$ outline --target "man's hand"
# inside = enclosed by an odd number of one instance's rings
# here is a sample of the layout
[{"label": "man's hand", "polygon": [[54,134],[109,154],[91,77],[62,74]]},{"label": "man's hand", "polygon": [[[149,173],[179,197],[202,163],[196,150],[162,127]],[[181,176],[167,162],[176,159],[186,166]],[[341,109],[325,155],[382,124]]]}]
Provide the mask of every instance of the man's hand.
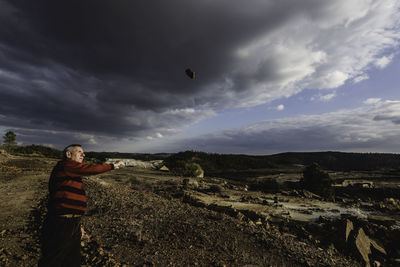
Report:
[{"label": "man's hand", "polygon": [[118,169],[125,166],[125,162],[121,161],[119,161],[113,164],[114,165],[114,169]]}]

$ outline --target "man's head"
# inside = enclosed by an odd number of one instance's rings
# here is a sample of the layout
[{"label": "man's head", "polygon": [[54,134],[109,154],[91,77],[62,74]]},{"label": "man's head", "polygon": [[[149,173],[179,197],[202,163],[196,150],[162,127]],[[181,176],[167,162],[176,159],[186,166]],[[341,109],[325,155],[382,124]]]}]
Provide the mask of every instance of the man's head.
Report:
[{"label": "man's head", "polygon": [[77,144],[73,144],[68,146],[63,150],[63,158],[65,159],[69,159],[82,163],[85,156],[84,152],[81,145]]}]

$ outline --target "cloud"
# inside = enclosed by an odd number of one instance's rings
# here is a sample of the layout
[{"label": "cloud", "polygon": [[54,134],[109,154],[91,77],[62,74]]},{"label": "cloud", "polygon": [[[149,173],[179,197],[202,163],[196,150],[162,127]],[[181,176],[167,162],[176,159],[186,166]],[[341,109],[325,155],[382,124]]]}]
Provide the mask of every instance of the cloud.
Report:
[{"label": "cloud", "polygon": [[153,136],[147,136],[146,139],[149,140],[154,140],[156,138],[163,138],[164,136],[160,133],[155,133],[155,135]]},{"label": "cloud", "polygon": [[[340,87],[349,80],[359,81],[371,67],[384,68],[394,56],[387,56],[388,52],[399,47],[400,2],[394,0],[278,1],[253,1],[245,5],[240,1],[158,1],[154,4],[134,1],[111,2],[103,0],[95,1],[23,1],[0,0],[0,125],[29,130],[53,129],[58,132],[77,132],[94,136],[91,142],[101,147],[101,138],[144,138],[157,131],[163,135],[171,134],[170,129],[178,129],[216,115],[216,111],[228,108],[253,106],[296,94],[307,88],[323,89]],[[184,70],[189,67],[196,71],[196,79],[192,80],[185,76]]]},{"label": "cloud", "polygon": [[369,105],[375,104],[381,101],[381,98],[370,98],[366,99],[363,103]]},{"label": "cloud", "polygon": [[395,55],[392,55],[388,56],[384,56],[380,58],[379,58],[375,61],[375,65],[379,68],[383,69],[384,68],[391,62],[394,56]]},{"label": "cloud", "polygon": [[368,78],[370,77],[366,74],[361,74],[363,75],[357,76],[353,79],[353,83],[358,83],[364,80],[370,79]]},{"label": "cloud", "polygon": [[336,93],[332,93],[324,95],[320,94],[313,96],[312,96],[310,100],[313,101],[318,101],[327,102],[331,100],[335,97],[336,97]]},{"label": "cloud", "polygon": [[386,101],[380,104],[381,108],[385,108],[385,112],[381,112],[377,113],[374,117],[374,120],[377,121],[390,122],[396,125],[400,124],[400,111],[399,102],[397,101]]},{"label": "cloud", "polygon": [[345,110],[318,115],[311,115],[265,121],[253,124],[240,128],[227,130],[184,141],[184,147],[192,146],[201,151],[227,153],[265,154],[289,151],[322,151],[333,150],[369,152],[373,151],[396,152],[400,149],[400,101],[383,101],[369,107],[350,110]]}]

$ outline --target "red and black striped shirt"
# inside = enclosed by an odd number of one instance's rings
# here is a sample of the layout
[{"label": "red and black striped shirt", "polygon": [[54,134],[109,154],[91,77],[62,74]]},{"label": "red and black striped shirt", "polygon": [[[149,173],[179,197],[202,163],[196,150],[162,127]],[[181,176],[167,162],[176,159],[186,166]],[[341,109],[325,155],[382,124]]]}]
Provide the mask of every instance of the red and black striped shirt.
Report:
[{"label": "red and black striped shirt", "polygon": [[50,195],[49,204],[49,213],[58,215],[67,214],[83,214],[86,212],[87,202],[84,186],[82,180],[82,176],[85,176],[99,174],[110,170],[115,167],[111,164],[89,165],[84,163],[80,163],[66,158],[65,160],[59,161],[52,171],[49,182],[49,191]]}]

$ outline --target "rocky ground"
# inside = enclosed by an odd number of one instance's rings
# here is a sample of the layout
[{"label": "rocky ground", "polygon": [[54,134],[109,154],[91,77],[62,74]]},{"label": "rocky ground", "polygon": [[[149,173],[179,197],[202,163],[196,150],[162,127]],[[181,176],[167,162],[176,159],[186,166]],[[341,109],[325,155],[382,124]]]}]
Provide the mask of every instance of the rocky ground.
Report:
[{"label": "rocky ground", "polygon": [[[230,184],[227,180],[215,178],[206,178],[201,181],[173,176],[166,173],[133,168],[125,168],[84,179],[88,196],[88,211],[82,222],[87,234],[82,241],[83,265],[90,266],[352,266],[364,266],[363,255],[352,252],[357,239],[368,245],[371,251],[366,254],[371,265],[396,265],[397,250],[389,247],[399,245],[392,237],[384,244],[378,240],[375,247],[375,236],[387,234],[389,228],[383,229],[375,221],[375,227],[350,217],[332,221],[323,217],[318,225],[294,221],[284,214],[275,213],[276,207],[267,201],[263,202],[267,197]],[[39,235],[42,221],[46,213],[47,184],[49,172],[56,161],[40,158],[24,158],[12,157],[0,161],[2,169],[0,178],[0,266],[35,266],[40,256],[40,242]],[[265,206],[262,210],[232,205],[224,205],[223,200],[232,200],[232,203],[244,203]],[[340,237],[333,239],[334,233],[343,233]],[[365,235],[360,236],[361,228]],[[385,253],[379,251],[383,246]],[[391,235],[398,233],[394,229]],[[280,195],[280,200],[286,196]]]}]

